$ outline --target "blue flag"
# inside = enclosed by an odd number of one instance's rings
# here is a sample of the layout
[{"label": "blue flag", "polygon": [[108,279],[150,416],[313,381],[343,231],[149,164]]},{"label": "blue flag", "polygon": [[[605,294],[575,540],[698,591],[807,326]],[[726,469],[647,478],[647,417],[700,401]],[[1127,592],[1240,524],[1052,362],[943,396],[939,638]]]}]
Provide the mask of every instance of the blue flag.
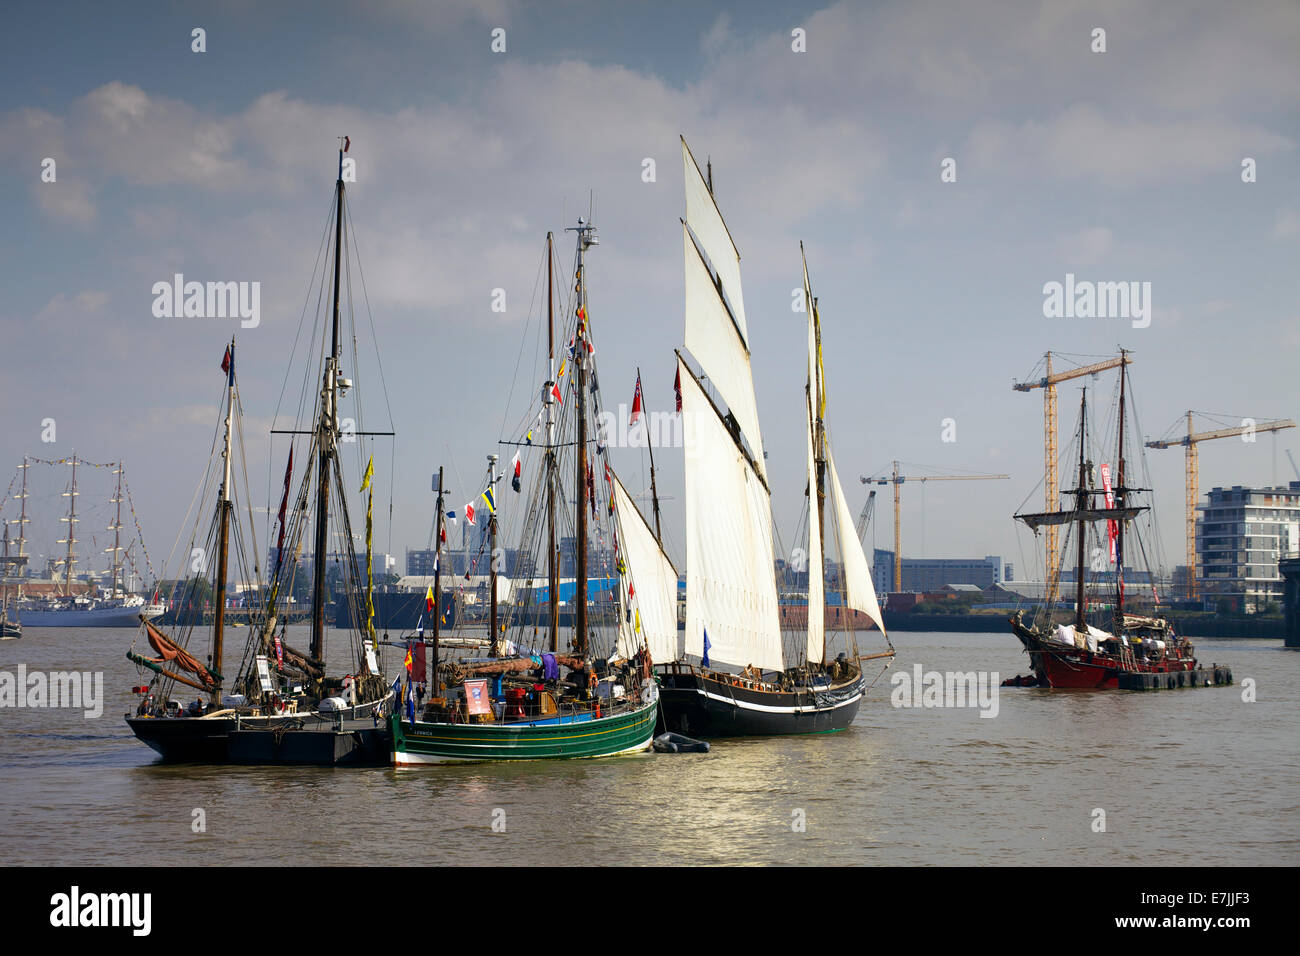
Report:
[{"label": "blue flag", "polygon": [[702,666],[706,667],[710,667],[709,652],[711,645],[707,633],[707,628],[703,628],[703,645]]},{"label": "blue flag", "polygon": [[406,710],[410,722],[414,724],[416,718],[415,711],[415,703],[414,698],[411,692],[411,687],[408,681],[406,691]]},{"label": "blue flag", "polygon": [[395,713],[399,711],[400,704],[401,684],[401,676],[395,679],[392,689],[394,696],[392,707],[392,712]]}]

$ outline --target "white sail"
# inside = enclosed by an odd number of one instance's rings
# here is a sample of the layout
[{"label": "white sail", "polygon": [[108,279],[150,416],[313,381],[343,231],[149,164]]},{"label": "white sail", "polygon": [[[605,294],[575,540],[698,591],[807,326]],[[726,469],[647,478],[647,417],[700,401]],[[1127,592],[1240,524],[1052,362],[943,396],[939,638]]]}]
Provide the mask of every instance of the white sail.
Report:
[{"label": "white sail", "polygon": [[767,480],[762,457],[762,442],[754,391],[749,352],[718,294],[710,273],[683,224],[685,291],[685,345],[735,417],[755,459],[757,470]]},{"label": "white sail", "polygon": [[813,322],[813,310],[809,310],[809,397],[805,403],[805,432],[809,449],[809,619],[807,651],[807,662],[819,663],[826,653],[826,582],[822,575],[822,515],[816,491],[816,452],[813,446],[813,434],[816,424],[814,408],[820,405],[816,351],[816,334]]},{"label": "white sail", "polygon": [[[666,662],[681,659],[682,649],[677,623],[677,590],[678,572],[662,549],[642,514],[617,476],[613,474],[613,494],[619,532],[619,546],[627,571],[622,589],[623,605],[631,610],[630,620],[626,615],[620,621],[618,650],[621,657],[630,658],[644,644],[649,650],[653,662]],[[629,599],[629,585],[635,592]]]},{"label": "white sail", "polygon": [[828,437],[826,445],[828,473],[826,481],[835,516],[835,525],[843,569],[845,588],[845,599],[848,606],[866,614],[884,634],[885,630],[876,593],[865,554],[855,531],[855,526],[839,480]]},{"label": "white sail", "polygon": [[683,138],[682,143],[687,215],[686,220],[700,242],[713,268],[717,272],[744,345],[747,349],[748,335],[739,270],[739,254],[708,186]]},{"label": "white sail", "polygon": [[688,367],[679,357],[685,444],[685,478],[687,557],[687,608],[685,652],[702,657],[707,630],[710,664],[752,665],[764,670],[784,670],[777,600],[769,494]]}]

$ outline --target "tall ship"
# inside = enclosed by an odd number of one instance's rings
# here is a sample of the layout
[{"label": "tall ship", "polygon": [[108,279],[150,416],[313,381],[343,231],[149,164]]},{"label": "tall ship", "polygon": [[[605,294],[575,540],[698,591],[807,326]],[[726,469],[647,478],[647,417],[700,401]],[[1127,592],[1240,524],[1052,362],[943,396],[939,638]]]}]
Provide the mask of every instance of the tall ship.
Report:
[{"label": "tall ship", "polygon": [[[460,512],[461,520],[487,522],[488,628],[477,637],[445,634],[440,614],[431,614],[431,659],[426,666],[423,644],[409,650],[403,705],[389,717],[394,766],[414,766],[452,762],[605,757],[649,749],[656,728],[658,687],[651,678],[650,629],[662,640],[676,640],[675,616],[665,621],[661,609],[667,575],[675,593],[676,573],[653,557],[660,547],[648,547],[645,519],[626,510],[627,498],[608,459],[607,439],[599,432],[600,404],[585,255],[599,241],[592,223],[578,219],[572,291],[566,320],[556,336],[554,239],[547,234],[547,354],[541,368],[544,381],[526,415],[509,468],[511,491],[500,491],[499,455],[490,455],[482,489]],[[510,600],[501,602],[497,561],[500,494],[516,496],[527,504],[518,511],[519,554],[526,555],[524,567],[515,568]],[[435,580],[428,593],[428,610],[443,607],[440,560],[448,516],[441,469],[437,510]],[[603,606],[615,606],[614,614],[596,614],[588,602],[588,582],[611,562],[617,586]],[[568,627],[561,625],[561,560],[572,560],[574,582]],[[525,471],[532,475],[526,500],[523,493]]]},{"label": "tall ship", "polygon": [[[20,490],[15,497],[21,502],[19,516],[5,524],[5,556],[4,601],[7,611],[5,618],[29,627],[136,627],[142,615],[150,620],[164,614],[165,606],[128,590],[125,579],[130,550],[123,546],[122,504],[128,502],[122,461],[101,464],[87,461],[74,453],[67,458],[52,460],[23,456]],[[57,543],[66,545],[64,556],[51,563],[52,576],[48,580],[34,579],[27,575],[26,526],[31,522],[27,510],[29,469],[34,465],[70,466],[69,489],[62,494],[69,499],[68,513],[60,519],[69,529]],[[110,555],[107,586],[77,580],[75,568],[79,564],[77,526],[82,520],[77,511],[78,487],[77,466],[112,469],[116,487],[108,501],[114,513],[106,530],[113,532],[112,545],[103,551]],[[9,556],[8,524],[18,525],[17,555]]]},{"label": "tall ship", "polygon": [[682,139],[687,217],[682,221],[685,267],[685,346],[699,372],[680,350],[677,354],[678,409],[683,417],[687,548],[686,615],[681,653],[657,664],[664,722],[669,730],[699,736],[779,735],[839,731],[849,726],[869,685],[862,664],[879,659],[887,667],[894,653],[892,646],[876,655],[860,656],[852,627],[844,627],[838,651],[825,625],[827,544],[840,555],[835,586],[844,591],[844,606],[865,613],[888,643],[869,569],[836,471],[827,427],[820,320],[804,264],[804,295],[808,321],[807,379],[803,398],[807,473],[806,516],[807,623],[803,631],[783,636],[778,603],[770,494],[750,365],[750,341],[740,281],[739,254],[714,199],[711,164],[706,178]]},{"label": "tall ship", "polygon": [[[321,359],[310,363],[297,417],[309,421],[311,428],[272,430],[290,436],[276,529],[275,564],[263,586],[245,468],[232,468],[237,445],[243,449],[233,339],[220,366],[228,375],[223,397],[220,453],[211,460],[201,490],[216,505],[207,526],[197,523],[190,544],[216,559],[199,563],[184,585],[186,595],[210,595],[215,613],[210,628],[189,619],[168,632],[144,620],[141,635],[153,653],[132,648],[127,657],[152,675],[136,713],[126,721],[137,737],[168,759],[238,763],[385,764],[390,746],[379,713],[395,696],[381,672],[370,604],[373,582],[373,453],[364,466],[358,456],[355,476],[345,473],[344,452],[354,439],[393,434],[342,429],[341,400],[357,383],[343,374],[342,348],[347,330],[340,328],[345,224],[344,154],[351,141],[341,139],[333,226],[333,261],[320,271],[323,302],[332,263],[332,310],[310,335]],[[326,662],[327,565],[331,558],[330,540],[348,541],[340,598],[352,606],[348,673],[331,672]],[[234,581],[250,584],[245,595],[252,604],[245,648],[232,679],[225,676],[226,601]],[[287,623],[277,618],[281,603],[299,573],[311,575],[311,608],[308,647],[301,649],[289,645]],[[358,487],[367,497],[365,572],[349,544],[353,539],[348,490]],[[196,689],[199,695],[188,707],[171,695],[179,684]],[[295,483],[295,452],[309,463]],[[243,477],[242,504],[236,496],[236,477]],[[360,422],[359,408],[348,417]],[[198,646],[206,636],[206,655]]]},{"label": "tall ship", "polygon": [[[1150,507],[1136,503],[1137,494],[1151,490],[1130,485],[1130,463],[1126,455],[1128,351],[1120,350],[1114,475],[1108,462],[1096,466],[1092,453],[1099,453],[1089,429],[1087,388],[1083,388],[1075,440],[1077,444],[1076,488],[1061,491],[1070,506],[1045,512],[1016,514],[1036,534],[1042,528],[1066,530],[1059,560],[1049,562],[1048,595],[1060,594],[1060,567],[1073,563],[1073,614],[1070,623],[1057,622],[1052,599],[1028,623],[1020,610],[1011,619],[1012,630],[1028,654],[1036,681],[1042,687],[1082,689],[1118,689],[1125,674],[1179,674],[1198,670],[1193,644],[1175,634],[1172,625],[1158,614],[1159,597],[1151,583],[1151,614],[1131,614],[1125,605],[1133,599],[1125,593],[1126,544],[1136,539],[1134,521]],[[1105,582],[1089,590],[1088,577],[1112,579],[1113,589],[1108,596]],[[1138,552],[1147,553],[1138,538]]]}]

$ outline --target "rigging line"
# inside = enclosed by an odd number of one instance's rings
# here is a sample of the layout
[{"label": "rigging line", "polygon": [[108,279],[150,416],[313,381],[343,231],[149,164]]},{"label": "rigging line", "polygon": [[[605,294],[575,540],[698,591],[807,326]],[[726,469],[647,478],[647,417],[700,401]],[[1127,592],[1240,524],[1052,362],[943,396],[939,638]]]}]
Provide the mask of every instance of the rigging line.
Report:
[{"label": "rigging line", "polygon": [[[351,236],[349,248],[353,250],[356,259],[368,321],[371,333],[371,340],[376,358],[380,381],[380,389],[385,399],[385,403],[388,413],[390,430],[395,430],[390,398],[386,385],[386,376],[383,369],[381,352],[379,346],[379,341],[368,296],[368,291],[364,276],[364,267],[361,261],[359,246],[356,241],[355,225],[350,215],[347,219],[348,230]],[[355,315],[353,322],[355,343]]]},{"label": "rigging line", "polygon": [[[307,291],[290,355],[290,369],[292,367],[306,318],[307,308],[311,300],[311,292],[316,283],[316,278],[321,266],[321,259],[325,252],[330,226],[333,217],[334,197],[331,195],[317,255],[307,287]],[[288,374],[285,374],[272,422],[272,428],[278,419],[288,381]]]},{"label": "rigging line", "polygon": [[[214,430],[207,463],[203,477],[198,485],[175,538],[164,565],[164,572],[168,568],[173,567],[179,545],[185,533],[185,528],[190,527],[190,516],[195,513],[195,522],[192,527],[190,540],[191,550],[197,535],[199,518],[195,510],[196,503],[202,498],[206,498],[212,470],[212,457],[216,451],[218,438],[225,418],[220,414]],[[226,387],[223,382],[222,390],[223,394]]]},{"label": "rigging line", "polygon": [[[520,337],[520,344],[513,376],[507,398],[503,408],[503,412],[499,435],[503,437],[507,434],[505,430],[510,407],[512,403],[514,389],[517,382],[529,326],[531,327],[535,308],[547,257],[544,250],[541,262],[538,267],[531,296],[524,332]],[[531,412],[531,400],[528,407]]]}]

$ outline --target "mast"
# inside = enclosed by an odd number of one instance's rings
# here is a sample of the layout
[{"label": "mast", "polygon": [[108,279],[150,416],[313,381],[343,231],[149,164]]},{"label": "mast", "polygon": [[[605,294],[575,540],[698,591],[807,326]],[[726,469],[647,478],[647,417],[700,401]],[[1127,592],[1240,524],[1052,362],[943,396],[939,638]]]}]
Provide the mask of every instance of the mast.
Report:
[{"label": "mast", "polygon": [[1086,524],[1083,516],[1087,509],[1087,478],[1085,457],[1086,443],[1086,386],[1083,391],[1080,424],[1079,478],[1077,493],[1076,507],[1080,516],[1077,522],[1076,600],[1076,629],[1082,629],[1086,627],[1084,604],[1084,572],[1085,550],[1084,532]]},{"label": "mast", "polygon": [[[1126,500],[1124,447],[1126,390],[1126,364],[1124,360],[1128,351],[1121,349],[1120,380],[1120,397],[1118,431],[1118,452],[1117,485],[1115,489],[1115,505],[1123,509]],[[1117,533],[1116,548],[1116,577],[1117,595],[1115,617],[1115,635],[1122,636],[1123,631],[1123,614],[1124,592],[1122,573],[1124,550],[1124,534],[1125,522],[1121,519],[1116,522]]]},{"label": "mast", "polygon": [[116,488],[113,500],[115,507],[115,518],[113,526],[114,533],[113,560],[110,581],[110,598],[116,598],[118,589],[118,577],[120,573],[120,532],[121,526],[120,506],[122,498],[122,485],[123,463],[119,460],[116,471],[117,477]]},{"label": "mast", "polygon": [[[25,526],[28,521],[26,517],[27,483],[27,474],[30,466],[28,456],[24,455],[22,467],[22,479],[20,496],[21,500],[19,522],[18,555],[21,559],[25,554]],[[20,583],[17,589],[17,597],[20,601],[22,597],[22,587]]]},{"label": "mast", "polygon": [[438,476],[437,516],[435,526],[435,570],[431,660],[433,677],[431,692],[432,697],[440,696],[441,688],[438,672],[439,664],[439,630],[441,611],[440,557],[442,540],[444,532],[444,502],[443,467],[440,466]]},{"label": "mast", "polygon": [[597,242],[593,227],[580,218],[576,227],[577,237],[576,295],[578,319],[574,339],[574,352],[576,384],[576,496],[577,500],[575,538],[575,618],[576,638],[574,650],[577,655],[585,658],[587,651],[587,495],[586,480],[588,465],[586,442],[586,362],[587,352],[584,338],[586,331],[585,250]]},{"label": "mast", "polygon": [[547,305],[548,329],[548,359],[549,379],[544,386],[544,402],[547,436],[546,465],[548,590],[550,650],[553,654],[559,650],[558,638],[559,630],[558,563],[556,533],[556,473],[554,389],[556,385],[555,378],[554,347],[553,232],[547,232],[547,243],[548,296]]},{"label": "mast", "polygon": [[498,456],[493,454],[487,456],[488,464],[488,495],[493,505],[489,510],[489,519],[488,523],[490,556],[489,569],[490,613],[489,621],[491,640],[489,655],[494,658],[499,656],[498,626],[497,575],[497,534],[498,528],[495,490]]},{"label": "mast", "polygon": [[344,148],[338,150],[338,177],[336,183],[336,217],[331,348],[325,362],[321,407],[317,430],[317,440],[319,445],[318,484],[314,549],[310,656],[317,660],[323,659],[324,629],[325,579],[328,539],[329,486],[337,423],[336,388],[340,318],[340,285],[344,190],[342,168]]},{"label": "mast", "polygon": [[[224,442],[223,449],[224,469],[218,504],[219,512],[218,560],[214,594],[215,612],[212,640],[211,669],[219,675],[222,671],[224,620],[227,586],[229,521],[231,509],[232,445],[232,422],[234,394],[235,342],[232,336],[229,355],[227,408],[224,426]],[[211,693],[213,702],[219,704],[221,687],[217,683]]]},{"label": "mast", "polygon": [[75,499],[78,494],[76,487],[76,473],[77,457],[74,450],[70,462],[72,470],[70,488],[68,494],[70,501],[68,516],[64,519],[69,525],[64,573],[65,595],[72,596],[73,568],[75,562],[74,546],[75,540],[75,525],[77,521],[75,507]]}]

